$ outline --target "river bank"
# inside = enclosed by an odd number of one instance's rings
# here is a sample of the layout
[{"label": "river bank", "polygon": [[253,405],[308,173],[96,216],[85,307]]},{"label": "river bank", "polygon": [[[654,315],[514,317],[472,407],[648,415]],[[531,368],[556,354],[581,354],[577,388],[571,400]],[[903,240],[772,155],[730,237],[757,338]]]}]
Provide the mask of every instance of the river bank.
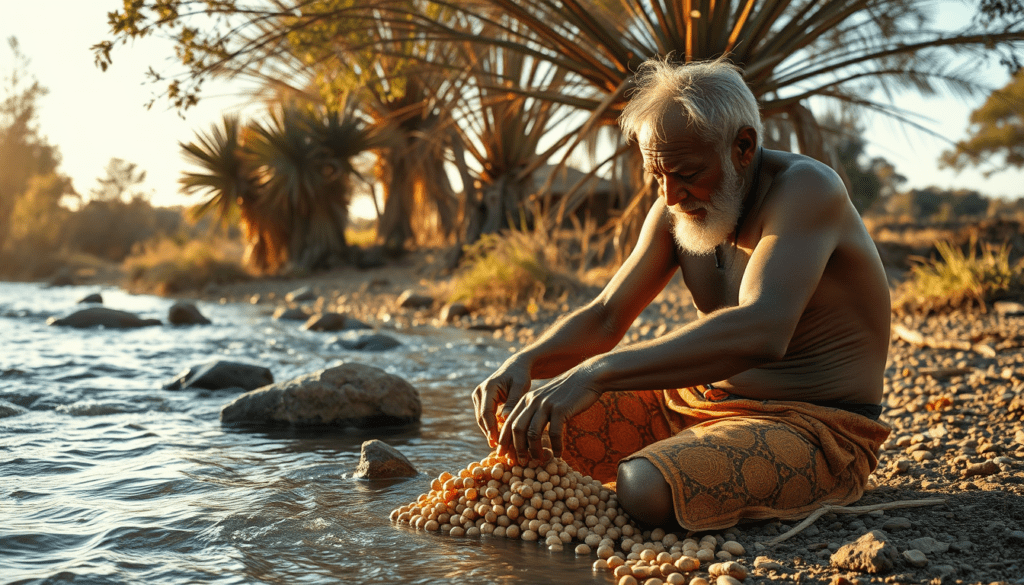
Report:
[{"label": "river bank", "polygon": [[[885,412],[881,419],[893,428],[868,491],[856,506],[894,506],[857,513],[830,512],[782,543],[770,544],[797,523],[768,522],[744,524],[728,531],[728,536],[744,545],[747,554],[738,559],[751,571],[747,583],[1003,583],[1024,583],[1024,379],[1024,315],[973,311],[926,317],[909,315],[894,317],[894,335],[885,374]],[[210,287],[192,298],[201,306],[240,303],[267,317],[283,307],[344,313],[379,329],[398,331],[426,327],[467,329],[492,338],[498,346],[513,352],[535,338],[560,316],[592,298],[608,275],[593,273],[576,292],[526,309],[473,308],[467,316],[444,319],[450,283],[433,252],[415,253],[391,265],[372,270],[343,269],[306,278],[258,280]],[[872,530],[884,531],[899,553],[892,569],[876,575],[834,567],[831,556],[845,544]],[[627,335],[627,342],[657,336],[695,317],[686,290],[675,280],[644,312]],[[418,307],[400,307],[400,299],[407,290],[432,299]],[[434,463],[441,470],[453,469],[468,462],[445,458]],[[900,507],[903,502],[937,499],[942,501],[922,507]],[[309,300],[288,300],[288,293],[309,289]],[[475,382],[463,377],[467,393]],[[412,485],[410,491],[422,492],[425,485]],[[580,564],[570,556],[560,562]]]}]

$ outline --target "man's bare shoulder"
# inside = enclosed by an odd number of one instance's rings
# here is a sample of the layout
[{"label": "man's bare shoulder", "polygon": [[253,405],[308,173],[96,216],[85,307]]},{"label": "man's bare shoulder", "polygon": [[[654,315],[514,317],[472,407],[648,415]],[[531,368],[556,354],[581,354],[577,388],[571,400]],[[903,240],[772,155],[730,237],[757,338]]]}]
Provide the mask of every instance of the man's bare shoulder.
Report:
[{"label": "man's bare shoulder", "polygon": [[819,216],[822,220],[841,212],[849,203],[849,198],[844,184],[841,178],[833,169],[818,161],[804,155],[765,149],[765,173],[770,180],[769,198],[774,212],[785,212],[800,211],[802,215]]}]

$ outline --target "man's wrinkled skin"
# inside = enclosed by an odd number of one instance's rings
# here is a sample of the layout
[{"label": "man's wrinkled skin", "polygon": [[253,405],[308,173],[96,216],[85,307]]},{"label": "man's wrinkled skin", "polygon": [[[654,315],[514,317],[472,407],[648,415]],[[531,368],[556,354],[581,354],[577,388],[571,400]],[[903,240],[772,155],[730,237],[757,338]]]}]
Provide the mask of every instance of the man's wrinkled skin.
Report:
[{"label": "man's wrinkled skin", "polygon": [[[712,383],[730,393],[745,398],[879,403],[888,344],[890,306],[889,291],[878,253],[837,174],[825,165],[801,155],[759,148],[755,129],[742,127],[729,147],[728,160],[743,179],[743,210],[735,230],[717,247],[718,267],[715,254],[697,255],[683,251],[673,239],[673,213],[701,219],[724,178],[719,146],[705,142],[688,128],[682,114],[669,113],[663,120],[660,134],[647,127],[637,136],[646,168],[659,181],[659,198],[649,211],[636,248],[597,298],[555,325],[537,341],[511,357],[473,392],[477,421],[492,445],[522,461],[542,458],[542,436],[546,426],[553,455],[561,456],[563,428],[572,417],[590,407],[604,391],[657,390]],[[699,314],[697,320],[660,338],[615,348],[637,316],[669,282],[679,269]],[[633,459],[619,468],[619,497],[630,499],[630,485],[643,494],[653,515],[671,514],[671,496],[660,472],[644,459]],[[496,416],[501,405],[505,423],[499,432]],[[530,380],[550,379],[534,389]]]}]

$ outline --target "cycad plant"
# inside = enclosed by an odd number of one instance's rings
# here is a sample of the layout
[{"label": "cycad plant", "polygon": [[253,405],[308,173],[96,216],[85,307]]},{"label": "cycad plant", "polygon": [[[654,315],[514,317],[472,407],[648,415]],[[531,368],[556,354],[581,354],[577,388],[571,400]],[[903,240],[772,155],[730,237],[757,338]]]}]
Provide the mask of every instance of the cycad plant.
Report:
[{"label": "cycad plant", "polygon": [[222,218],[228,218],[237,205],[248,243],[247,257],[254,266],[263,270],[273,270],[285,265],[302,270],[324,269],[339,265],[348,258],[345,236],[354,170],[352,159],[361,153],[380,147],[385,139],[382,130],[362,120],[351,105],[340,112],[295,102],[288,102],[270,107],[266,119],[241,128],[236,118],[225,118],[221,127],[199,135],[197,142],[181,145],[187,159],[205,172],[186,173],[181,182],[186,193],[205,193],[209,198],[196,209],[201,214],[215,209]]}]

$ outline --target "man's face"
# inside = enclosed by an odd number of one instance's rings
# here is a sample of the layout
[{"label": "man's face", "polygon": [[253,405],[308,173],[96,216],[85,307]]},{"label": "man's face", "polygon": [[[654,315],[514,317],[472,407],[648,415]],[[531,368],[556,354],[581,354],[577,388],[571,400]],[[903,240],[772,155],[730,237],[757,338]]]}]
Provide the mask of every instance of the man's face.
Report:
[{"label": "man's face", "polygon": [[673,221],[675,239],[683,250],[696,255],[708,255],[733,232],[741,212],[743,195],[743,181],[732,159],[730,149],[723,150],[720,145],[707,143],[686,127],[685,120],[679,114],[669,114],[664,121],[664,139],[658,139],[649,127],[643,129],[637,137],[646,170],[658,179],[660,196],[664,197]]}]

